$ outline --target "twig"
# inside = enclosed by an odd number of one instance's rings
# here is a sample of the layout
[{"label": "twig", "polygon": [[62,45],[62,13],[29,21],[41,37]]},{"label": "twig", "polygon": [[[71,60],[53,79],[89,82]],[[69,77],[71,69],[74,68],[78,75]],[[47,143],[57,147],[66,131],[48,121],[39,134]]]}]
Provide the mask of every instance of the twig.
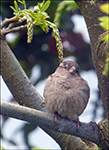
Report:
[{"label": "twig", "polygon": [[14,17],[9,19],[7,18],[6,17],[0,26],[1,29],[5,27],[7,24],[18,21],[20,19],[16,16],[14,16]]},{"label": "twig", "polygon": [[24,18],[20,18],[17,22],[10,23],[8,27],[6,28],[9,29],[10,29],[16,26],[17,25],[21,24],[22,22],[26,20],[26,17],[22,17]]},{"label": "twig", "polygon": [[13,29],[6,29],[2,32],[4,32],[4,36],[5,35],[12,32],[17,32],[23,30],[27,28],[27,25],[22,25],[22,26],[11,28]]}]

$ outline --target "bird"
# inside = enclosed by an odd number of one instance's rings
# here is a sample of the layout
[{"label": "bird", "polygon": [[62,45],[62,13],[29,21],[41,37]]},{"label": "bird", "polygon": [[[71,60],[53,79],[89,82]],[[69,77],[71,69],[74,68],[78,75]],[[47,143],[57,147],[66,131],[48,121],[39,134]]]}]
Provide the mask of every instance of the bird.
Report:
[{"label": "bird", "polygon": [[79,66],[76,62],[68,60],[69,61],[65,61],[61,62],[59,66],[54,73],[49,76],[48,77],[45,84],[44,91],[44,95],[43,93],[44,98],[45,106],[48,112],[49,113],[53,114],[54,118],[56,123],[57,119],[61,117],[72,121],[77,121],[77,128],[79,128],[79,116],[82,114],[86,107],[89,100],[90,94],[90,88],[88,84],[80,75],[79,70]]}]

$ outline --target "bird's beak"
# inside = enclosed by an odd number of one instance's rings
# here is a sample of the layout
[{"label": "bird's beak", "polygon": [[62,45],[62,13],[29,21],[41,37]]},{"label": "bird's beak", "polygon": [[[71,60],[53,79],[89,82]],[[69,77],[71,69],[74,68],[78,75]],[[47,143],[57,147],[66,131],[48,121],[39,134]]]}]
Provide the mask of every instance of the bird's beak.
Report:
[{"label": "bird's beak", "polygon": [[71,67],[69,70],[69,73],[74,74],[75,74],[76,71],[75,67]]}]

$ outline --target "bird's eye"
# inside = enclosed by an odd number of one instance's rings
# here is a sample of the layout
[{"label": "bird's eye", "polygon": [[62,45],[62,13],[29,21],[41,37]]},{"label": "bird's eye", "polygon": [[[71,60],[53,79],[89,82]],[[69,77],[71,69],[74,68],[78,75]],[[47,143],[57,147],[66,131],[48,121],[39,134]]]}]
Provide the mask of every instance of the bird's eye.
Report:
[{"label": "bird's eye", "polygon": [[68,64],[65,64],[64,67],[66,69],[70,68],[69,67]]},{"label": "bird's eye", "polygon": [[65,69],[68,67],[64,66]]}]

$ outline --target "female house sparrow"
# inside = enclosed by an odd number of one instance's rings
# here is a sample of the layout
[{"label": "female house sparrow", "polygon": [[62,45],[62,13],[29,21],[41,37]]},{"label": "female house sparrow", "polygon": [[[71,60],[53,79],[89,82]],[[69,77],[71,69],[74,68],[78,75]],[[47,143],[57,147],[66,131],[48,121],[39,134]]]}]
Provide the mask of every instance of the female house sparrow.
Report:
[{"label": "female house sparrow", "polygon": [[86,81],[80,76],[79,72],[79,68],[78,64],[72,61],[65,61],[61,63],[60,64],[59,66],[53,74],[49,76],[46,82],[44,90],[45,103],[46,109],[47,107],[48,112],[54,114],[55,120],[55,122],[59,115],[60,116],[67,119],[79,121],[79,118],[78,118],[83,112],[88,102],[90,94],[90,89]]}]

